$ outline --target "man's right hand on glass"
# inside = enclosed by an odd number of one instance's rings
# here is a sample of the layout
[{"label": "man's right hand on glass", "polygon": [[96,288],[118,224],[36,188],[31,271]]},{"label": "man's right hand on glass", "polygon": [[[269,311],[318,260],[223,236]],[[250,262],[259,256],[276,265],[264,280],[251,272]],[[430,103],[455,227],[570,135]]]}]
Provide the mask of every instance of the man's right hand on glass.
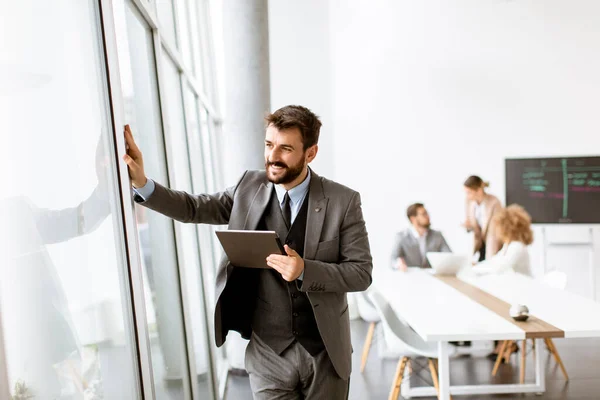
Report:
[{"label": "man's right hand on glass", "polygon": [[143,159],[142,153],[134,141],[129,125],[125,125],[124,129],[124,133],[126,144],[126,154],[122,157],[128,166],[129,175],[133,186],[136,188],[140,188],[146,185],[147,181],[144,170]]}]

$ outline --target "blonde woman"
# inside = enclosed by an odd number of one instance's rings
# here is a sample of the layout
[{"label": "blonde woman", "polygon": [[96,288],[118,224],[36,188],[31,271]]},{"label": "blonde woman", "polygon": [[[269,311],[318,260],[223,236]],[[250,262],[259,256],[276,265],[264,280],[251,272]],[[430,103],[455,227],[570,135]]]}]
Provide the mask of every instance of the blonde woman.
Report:
[{"label": "blonde woman", "polygon": [[479,274],[484,273],[502,273],[511,270],[531,277],[530,259],[527,248],[533,241],[533,233],[531,227],[531,217],[521,206],[514,204],[498,211],[494,217],[493,221],[496,237],[504,244],[499,252],[491,258],[479,263],[474,267],[474,271]]},{"label": "blonde woman", "polygon": [[464,186],[466,197],[466,221],[462,224],[469,232],[474,231],[474,241],[473,254],[479,252],[479,262],[496,254],[502,244],[496,239],[493,227],[493,216],[503,208],[498,198],[490,194],[486,193],[485,188],[489,187],[489,183],[484,181],[478,176],[471,176],[464,182]]},{"label": "blonde woman", "polygon": [[[531,216],[520,206],[515,204],[507,207],[496,212],[493,218],[493,227],[495,236],[504,244],[497,254],[483,261],[476,264],[473,268],[473,272],[478,275],[487,274],[497,274],[512,271],[531,276],[530,260],[527,247],[533,242],[533,233],[531,227]],[[500,350],[502,343],[496,341],[496,346],[494,350],[488,357],[495,361]],[[511,350],[511,354],[519,350],[518,345],[513,342]]]}]

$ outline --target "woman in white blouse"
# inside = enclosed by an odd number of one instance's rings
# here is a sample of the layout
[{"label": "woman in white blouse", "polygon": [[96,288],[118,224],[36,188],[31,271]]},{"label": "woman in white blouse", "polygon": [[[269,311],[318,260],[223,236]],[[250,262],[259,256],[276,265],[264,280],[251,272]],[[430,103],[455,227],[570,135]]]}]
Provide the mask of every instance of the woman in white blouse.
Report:
[{"label": "woman in white blouse", "polygon": [[[498,274],[512,271],[526,275],[531,277],[530,261],[527,246],[533,242],[533,233],[531,227],[531,218],[527,212],[519,205],[514,204],[499,210],[493,218],[494,229],[496,237],[503,243],[502,248],[493,256],[485,260],[478,263],[473,267],[472,271],[478,275],[489,274]],[[490,359],[495,360],[500,350],[501,343],[496,342],[496,348],[489,356]],[[519,350],[519,347],[513,342],[511,353]]]},{"label": "woman in white blouse", "polygon": [[529,256],[527,248],[533,241],[533,233],[531,227],[531,218],[527,212],[521,206],[514,204],[498,211],[494,217],[494,223],[495,235],[504,244],[498,253],[490,258],[478,263],[474,266],[473,271],[478,274],[501,273],[511,270],[526,275],[531,276],[531,272]]}]

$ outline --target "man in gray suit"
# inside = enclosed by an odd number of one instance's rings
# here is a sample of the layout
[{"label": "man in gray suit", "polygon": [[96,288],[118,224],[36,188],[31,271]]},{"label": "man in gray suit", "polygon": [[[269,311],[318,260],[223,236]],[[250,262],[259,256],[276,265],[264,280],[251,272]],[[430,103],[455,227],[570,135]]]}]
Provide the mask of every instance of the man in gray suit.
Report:
[{"label": "man in gray suit", "polygon": [[431,268],[426,257],[426,252],[451,252],[450,248],[446,242],[441,232],[430,229],[430,218],[423,204],[419,203],[411,204],[407,209],[407,216],[411,224],[409,228],[397,234],[392,255],[392,267],[404,271],[409,267]]},{"label": "man in gray suit", "polygon": [[245,361],[255,399],[347,399],[352,353],[346,292],[365,291],[371,283],[372,261],[359,193],[316,174],[307,165],[316,157],[321,123],[314,113],[302,106],[286,106],[266,117],[267,124],[264,155],[266,171],[246,171],[237,184],[221,193],[194,195],[169,189],[147,179],[144,173],[142,156],[127,125],[124,130],[129,152],[124,156],[136,194],[134,198],[143,205],[181,222],[217,224],[227,224],[231,230],[275,230],[285,242],[286,255],[271,254],[265,262],[269,269],[234,268],[225,257],[219,265],[216,281],[215,335],[218,347],[224,343],[228,331],[235,330],[249,340]]}]

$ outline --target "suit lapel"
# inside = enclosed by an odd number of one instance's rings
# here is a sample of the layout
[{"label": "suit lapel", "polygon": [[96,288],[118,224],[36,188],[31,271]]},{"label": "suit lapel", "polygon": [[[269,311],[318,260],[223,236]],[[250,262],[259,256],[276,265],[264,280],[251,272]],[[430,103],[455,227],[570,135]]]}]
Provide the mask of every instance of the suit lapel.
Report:
[{"label": "suit lapel", "polygon": [[244,230],[256,230],[261,219],[267,206],[268,206],[273,188],[273,185],[270,181],[266,183],[262,183],[259,187],[249,208],[244,225]]},{"label": "suit lapel", "polygon": [[319,242],[323,225],[327,210],[328,199],[324,196],[321,178],[311,170],[311,180],[309,190],[307,223],[305,234],[304,259],[314,259]]}]

